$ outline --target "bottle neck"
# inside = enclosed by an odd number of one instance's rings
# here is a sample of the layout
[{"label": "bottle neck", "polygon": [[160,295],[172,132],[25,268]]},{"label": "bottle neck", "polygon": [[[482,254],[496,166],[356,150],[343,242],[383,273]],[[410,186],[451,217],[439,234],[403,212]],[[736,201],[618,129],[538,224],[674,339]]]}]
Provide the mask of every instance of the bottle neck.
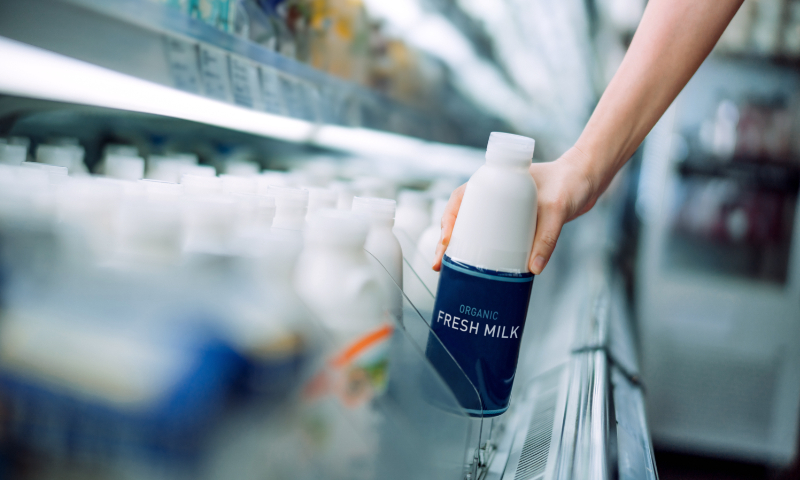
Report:
[{"label": "bottle neck", "polygon": [[532,163],[530,159],[518,159],[496,158],[491,158],[487,156],[485,165],[489,167],[507,171],[519,172],[520,171],[527,171]]},{"label": "bottle neck", "polygon": [[370,229],[372,230],[387,229],[391,230],[394,226],[395,222],[394,218],[380,218],[376,219],[374,218],[370,220]]}]

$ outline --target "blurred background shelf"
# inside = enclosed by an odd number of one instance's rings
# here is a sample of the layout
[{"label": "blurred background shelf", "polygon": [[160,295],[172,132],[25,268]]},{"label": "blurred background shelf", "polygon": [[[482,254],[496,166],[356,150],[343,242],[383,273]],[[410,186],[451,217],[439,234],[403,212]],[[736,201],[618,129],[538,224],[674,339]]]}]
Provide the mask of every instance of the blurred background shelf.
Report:
[{"label": "blurred background shelf", "polygon": [[711,157],[701,157],[688,158],[677,165],[678,172],[684,177],[726,178],[755,187],[796,193],[800,184],[800,164],[790,159],[778,161],[765,157],[737,157],[727,160],[722,160]]},{"label": "blurred background shelf", "polygon": [[[334,125],[390,132],[427,140],[480,146],[485,140],[483,131],[502,129],[504,123],[480,111],[445,86],[434,94],[435,103],[421,97],[415,106],[401,102],[350,81],[340,79],[231,33],[225,32],[163,4],[138,0],[35,0],[22,4],[4,1],[0,8],[0,31],[5,37],[156,84],[260,112],[321,125]],[[133,92],[125,94],[125,83],[110,83],[100,88],[114,91],[133,102],[138,98]],[[40,72],[61,85],[73,79],[61,76],[58,71]],[[51,98],[54,92],[50,88],[25,92],[39,98]],[[25,72],[6,71],[7,76],[24,76]],[[176,92],[174,102],[183,100]],[[174,101],[165,95],[163,102]],[[92,77],[84,79],[91,85]]]}]

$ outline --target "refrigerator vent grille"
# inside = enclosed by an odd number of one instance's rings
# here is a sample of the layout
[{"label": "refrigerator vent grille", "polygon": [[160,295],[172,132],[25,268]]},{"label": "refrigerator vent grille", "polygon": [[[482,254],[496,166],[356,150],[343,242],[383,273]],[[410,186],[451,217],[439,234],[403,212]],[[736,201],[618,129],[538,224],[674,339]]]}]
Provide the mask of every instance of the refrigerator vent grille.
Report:
[{"label": "refrigerator vent grille", "polygon": [[559,375],[550,375],[541,381],[540,393],[534,400],[534,410],[519,460],[514,480],[535,480],[543,477],[547,464],[552,436],[558,392],[557,388]]}]

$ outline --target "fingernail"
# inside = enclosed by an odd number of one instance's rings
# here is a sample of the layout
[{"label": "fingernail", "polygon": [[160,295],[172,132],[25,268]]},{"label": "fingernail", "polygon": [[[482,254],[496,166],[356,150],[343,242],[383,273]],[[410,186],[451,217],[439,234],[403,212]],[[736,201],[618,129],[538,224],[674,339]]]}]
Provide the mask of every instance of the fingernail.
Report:
[{"label": "fingernail", "polygon": [[546,261],[544,257],[540,255],[539,255],[534,258],[533,264],[532,273],[536,274],[540,274],[544,267],[545,267]]}]

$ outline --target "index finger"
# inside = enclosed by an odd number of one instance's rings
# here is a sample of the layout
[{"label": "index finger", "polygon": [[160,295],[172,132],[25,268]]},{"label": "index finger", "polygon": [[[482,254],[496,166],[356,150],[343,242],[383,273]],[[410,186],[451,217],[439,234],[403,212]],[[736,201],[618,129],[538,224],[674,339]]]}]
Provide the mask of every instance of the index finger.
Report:
[{"label": "index finger", "polygon": [[432,267],[434,271],[440,272],[443,256],[450,241],[452,232],[462,201],[466,185],[465,183],[453,191],[445,208],[441,223],[441,232],[440,239],[437,245],[434,258],[434,262]]}]

